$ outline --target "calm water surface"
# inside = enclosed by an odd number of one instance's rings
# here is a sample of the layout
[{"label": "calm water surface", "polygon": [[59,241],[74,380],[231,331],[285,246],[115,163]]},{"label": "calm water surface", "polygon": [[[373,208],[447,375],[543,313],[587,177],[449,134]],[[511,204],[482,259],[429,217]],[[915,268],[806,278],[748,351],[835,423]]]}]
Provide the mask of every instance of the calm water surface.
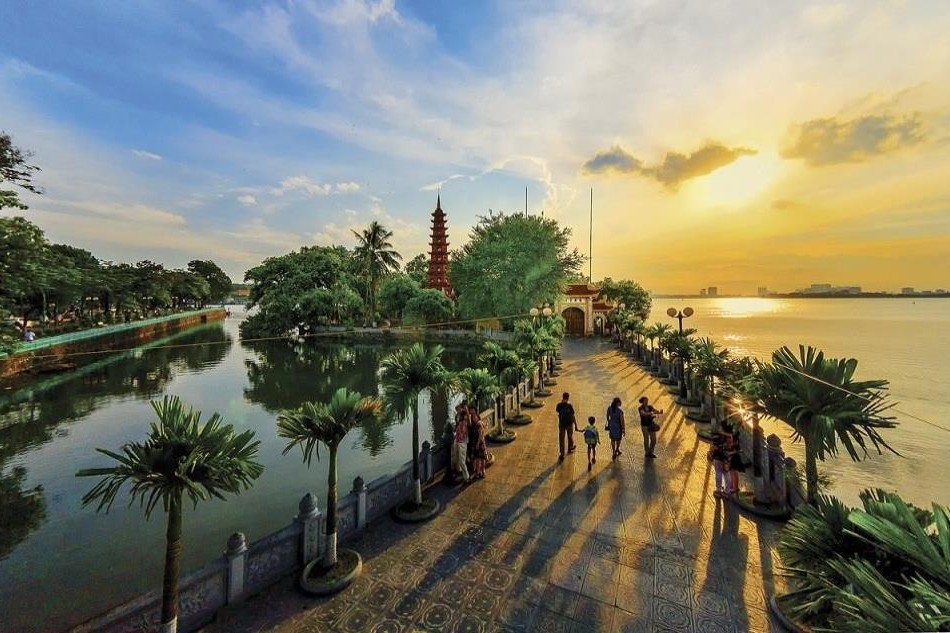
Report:
[{"label": "calm water surface", "polygon": [[[705,299],[655,299],[652,322],[659,319],[676,325],[676,321],[665,316],[666,308],[692,306],[696,313],[683,324],[697,329],[700,335],[711,337],[738,355],[750,355],[767,361],[774,350],[786,344],[797,353],[799,343],[819,347],[830,357],[852,357],[858,359],[857,378],[890,380],[889,392],[899,411],[891,411],[901,425],[884,433],[885,439],[903,456],[874,454],[862,463],[852,463],[846,454],[819,467],[833,479],[833,493],[855,504],[859,491],[870,486],[896,490],[912,502],[928,508],[933,500],[950,506],[950,486],[947,482],[947,466],[950,462],[950,434],[904,415],[901,411],[950,428],[950,299],[811,299],[709,298]],[[787,446],[786,453],[801,459],[804,453],[800,445]],[[766,423],[782,437],[788,437],[787,426]]]},{"label": "calm water surface", "polygon": [[[373,345],[263,343],[244,345],[238,342],[237,317],[226,322],[186,332],[162,343],[207,345],[141,350],[96,361],[67,374],[33,380],[29,387],[12,386],[0,393],[0,631],[57,631],[73,625],[143,592],[160,587],[164,552],[164,515],[158,511],[148,523],[138,506],[128,508],[121,495],[108,516],[80,507],[80,499],[96,480],[75,478],[78,469],[108,465],[109,459],[95,452],[96,446],[115,450],[125,442],[144,438],[154,415],[147,401],[167,393],[177,395],[209,415],[216,410],[239,430],[254,429],[261,441],[260,458],[266,470],[250,491],[224,502],[211,500],[185,512],[183,571],[200,565],[221,554],[229,534],[242,530],[251,542],[290,523],[305,492],[318,493],[321,506],[325,503],[326,463],[307,469],[297,451],[281,457],[284,442],[276,436],[276,412],[309,399],[327,399],[340,385],[369,394],[378,393],[378,363],[392,349]],[[376,423],[353,431],[344,441],[339,458],[341,494],[358,474],[368,482],[395,469],[410,458],[411,424]],[[423,396],[420,409],[422,439],[440,437],[448,416],[449,401],[445,398]],[[444,360],[449,367],[460,368],[471,363],[474,349],[448,349]]]}]

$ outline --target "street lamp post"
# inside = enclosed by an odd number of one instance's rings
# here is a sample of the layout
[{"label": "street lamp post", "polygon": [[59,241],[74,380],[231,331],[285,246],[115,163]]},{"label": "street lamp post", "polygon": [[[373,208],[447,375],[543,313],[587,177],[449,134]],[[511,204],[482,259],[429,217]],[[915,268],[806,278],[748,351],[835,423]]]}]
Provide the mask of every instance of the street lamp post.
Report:
[{"label": "street lamp post", "polygon": [[[683,335],[683,319],[692,316],[694,312],[691,307],[686,307],[680,311],[672,307],[667,310],[667,316],[678,319],[679,334]],[[682,353],[679,354],[680,382],[680,396],[684,401],[687,397],[687,391],[685,369],[685,364]]]},{"label": "street lamp post", "polygon": [[[551,316],[553,312],[551,308],[546,303],[541,307],[532,307],[529,312],[533,319],[536,326],[538,321],[538,317],[542,316],[546,318]],[[544,368],[543,353],[539,356],[538,360],[539,382],[541,389],[545,389],[544,378]]]}]

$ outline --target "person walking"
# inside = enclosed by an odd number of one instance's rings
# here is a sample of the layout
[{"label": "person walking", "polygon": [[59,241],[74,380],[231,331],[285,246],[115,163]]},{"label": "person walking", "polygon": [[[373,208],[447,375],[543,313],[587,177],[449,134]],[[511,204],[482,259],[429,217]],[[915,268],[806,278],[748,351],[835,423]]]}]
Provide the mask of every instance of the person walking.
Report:
[{"label": "person walking", "polygon": [[622,403],[620,397],[615,397],[607,410],[607,421],[606,428],[611,441],[612,455],[613,461],[623,453],[620,447],[621,440],[625,434],[625,422],[624,413],[621,407]]},{"label": "person walking", "polygon": [[656,422],[656,416],[662,414],[663,410],[658,410],[649,404],[649,397],[643,396],[639,400],[638,412],[640,416],[641,430],[643,437],[645,456],[649,458],[656,458],[654,451],[656,443],[656,433],[659,429],[659,425]]},{"label": "person walking", "polygon": [[455,423],[455,429],[451,457],[453,472],[459,477],[463,483],[469,483],[470,477],[466,462],[467,458],[469,431],[469,415],[467,403],[464,399],[456,408]]},{"label": "person walking", "polygon": [[556,411],[558,415],[559,435],[559,457],[558,461],[563,461],[565,454],[565,438],[567,439],[568,445],[568,452],[574,452],[576,448],[574,441],[573,434],[576,427],[576,416],[575,411],[571,403],[569,402],[570,394],[566,392],[562,394],[562,400],[556,407]]},{"label": "person walking", "polygon": [[587,447],[588,465],[588,471],[592,470],[592,466],[596,461],[596,448],[599,443],[599,433],[596,427],[594,416],[588,416],[588,424],[583,431],[584,440]]}]

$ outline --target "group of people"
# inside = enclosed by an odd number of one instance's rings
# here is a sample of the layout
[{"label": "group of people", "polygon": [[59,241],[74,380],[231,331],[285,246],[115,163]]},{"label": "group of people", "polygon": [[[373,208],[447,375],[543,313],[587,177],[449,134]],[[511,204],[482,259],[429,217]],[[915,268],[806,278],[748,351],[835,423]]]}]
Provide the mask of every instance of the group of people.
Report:
[{"label": "group of people", "polygon": [[738,493],[739,483],[739,473],[744,472],[745,465],[742,459],[739,441],[738,429],[732,427],[727,422],[722,425],[722,431],[716,435],[707,456],[714,465],[716,490],[713,494],[717,497],[731,497]]},{"label": "group of people", "polygon": [[[601,442],[595,416],[589,416],[587,425],[583,430],[578,427],[574,408],[570,401],[570,394],[565,392],[556,408],[559,427],[559,462],[563,460],[566,453],[572,453],[577,449],[572,435],[575,431],[583,433],[584,440],[587,447],[588,471],[596,462],[596,447]],[[607,410],[605,417],[605,428],[611,443],[612,459],[616,460],[623,453],[621,443],[626,434],[626,422],[621,399],[615,396]],[[660,429],[655,419],[664,412],[655,408],[650,404],[648,399],[645,395],[639,399],[638,413],[643,441],[645,458],[655,458],[656,432]]]},{"label": "group of people", "polygon": [[487,428],[474,404],[464,400],[455,408],[455,427],[451,458],[452,469],[459,480],[466,484],[478,479],[484,479],[488,455],[486,438]]}]

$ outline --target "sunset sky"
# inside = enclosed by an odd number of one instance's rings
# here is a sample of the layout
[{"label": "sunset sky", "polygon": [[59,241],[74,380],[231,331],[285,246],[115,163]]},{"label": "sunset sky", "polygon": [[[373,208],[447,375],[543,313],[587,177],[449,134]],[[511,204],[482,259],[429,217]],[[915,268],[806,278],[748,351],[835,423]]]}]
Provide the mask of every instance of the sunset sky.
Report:
[{"label": "sunset sky", "polygon": [[213,257],[237,280],[261,259],[309,244],[354,243],[349,231],[377,219],[395,231],[395,246],[408,258],[426,249],[429,216],[440,184],[452,244],[460,245],[479,214],[522,210],[527,186],[530,208],[572,226],[577,247],[587,253],[589,189],[594,188],[593,277],[634,278],[656,292],[690,292],[715,284],[724,292],[754,293],[758,285],[785,291],[817,282],[881,289],[950,287],[950,2],[943,0],[805,2],[634,0],[453,2],[441,0],[121,1],[0,2],[0,125],[21,148],[32,150],[45,196],[23,195],[31,208],[25,215],[46,230],[50,239],[79,245],[106,259],[128,261],[149,258],[177,267],[196,257]]}]

